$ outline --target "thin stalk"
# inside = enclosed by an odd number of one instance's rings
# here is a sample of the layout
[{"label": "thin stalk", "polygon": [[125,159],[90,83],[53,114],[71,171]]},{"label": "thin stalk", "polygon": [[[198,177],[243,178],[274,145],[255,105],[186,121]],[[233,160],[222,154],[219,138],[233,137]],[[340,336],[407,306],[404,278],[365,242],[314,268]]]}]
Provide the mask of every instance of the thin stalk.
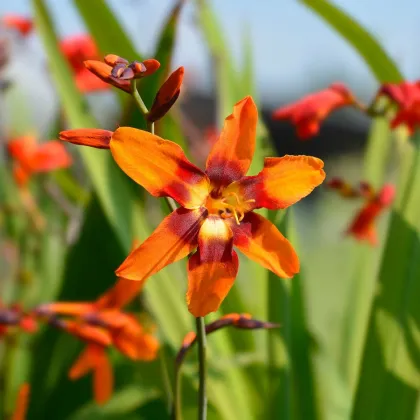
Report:
[{"label": "thin stalk", "polygon": [[206,335],[205,328],[204,317],[196,317],[196,326],[198,349],[199,373],[199,386],[198,413],[198,420],[206,420],[207,416],[207,405],[206,382]]},{"label": "thin stalk", "polygon": [[132,80],[131,84],[132,96],[134,99],[136,103],[136,104],[143,115],[146,117],[149,111],[148,110],[137,89],[136,84],[136,80]]},{"label": "thin stalk", "polygon": [[181,381],[182,377],[181,372],[181,368],[182,364],[181,363],[177,364],[176,363],[175,372],[174,396],[173,400],[172,417],[171,415],[172,420],[182,420],[182,396],[181,387],[182,383]]},{"label": "thin stalk", "polygon": [[171,383],[168,372],[168,367],[166,361],[166,356],[164,348],[162,347],[159,352],[159,356],[161,371],[162,371],[163,383],[168,399],[168,412],[170,411],[173,404],[172,401],[174,397],[172,391]]}]

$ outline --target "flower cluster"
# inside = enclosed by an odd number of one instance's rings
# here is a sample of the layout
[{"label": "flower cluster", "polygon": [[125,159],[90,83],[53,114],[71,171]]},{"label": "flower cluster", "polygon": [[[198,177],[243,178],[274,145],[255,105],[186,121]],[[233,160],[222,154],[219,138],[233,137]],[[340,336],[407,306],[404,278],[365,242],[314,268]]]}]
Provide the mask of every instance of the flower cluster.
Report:
[{"label": "flower cluster", "polygon": [[385,84],[380,87],[371,104],[366,106],[359,102],[349,89],[344,85],[340,83],[335,83],[331,85],[326,89],[308,95],[294,103],[278,109],[273,112],[272,117],[275,120],[290,120],[296,127],[297,131],[297,135],[301,140],[306,140],[318,134],[320,129],[320,124],[334,111],[341,108],[351,106],[363,112],[374,115],[377,113],[376,106],[379,100],[384,97],[390,101],[389,104],[394,110],[390,125],[391,129],[402,125],[406,126],[411,134],[420,123],[420,81],[412,82],[404,82],[397,84]]}]

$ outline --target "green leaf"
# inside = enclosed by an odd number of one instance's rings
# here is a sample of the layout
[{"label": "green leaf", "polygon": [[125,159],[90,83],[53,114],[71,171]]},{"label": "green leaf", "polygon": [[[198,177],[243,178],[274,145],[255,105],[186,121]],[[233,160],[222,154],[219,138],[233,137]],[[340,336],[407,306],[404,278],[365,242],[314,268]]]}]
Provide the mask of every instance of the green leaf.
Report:
[{"label": "green leaf", "polygon": [[[354,271],[346,305],[343,325],[341,330],[342,334],[339,355],[342,372],[352,395],[356,387],[363,347],[367,331],[371,306],[373,301],[378,269],[378,263],[382,250],[365,244],[354,243],[353,250],[351,254],[353,263]],[[388,120],[383,117],[375,117],[372,122],[367,142],[364,161],[364,176],[363,181],[368,181],[378,192],[382,186],[388,164],[392,141]]]},{"label": "green leaf", "polygon": [[398,195],[391,217],[391,221],[380,271],[378,284],[369,323],[369,332],[365,346],[352,418],[357,419],[379,418],[384,419],[412,419],[415,413],[420,382],[420,360],[419,356],[420,342],[420,311],[418,303],[420,296],[420,266],[418,262],[420,258],[420,220],[418,216],[418,210],[420,203],[420,132],[414,135],[413,144],[407,145],[406,155],[403,164],[408,169],[402,174],[398,187]]},{"label": "green leaf", "polygon": [[339,33],[360,54],[375,76],[381,82],[401,82],[404,78],[395,63],[389,56],[372,34],[371,34],[350,16],[345,12],[333,4],[326,0],[299,0],[304,4],[315,12]]},{"label": "green leaf", "polygon": [[[269,321],[280,324],[280,328],[269,331],[268,364],[269,371],[268,398],[267,410],[264,418],[301,419],[318,419],[322,418],[319,411],[317,390],[313,362],[313,345],[307,321],[306,304],[304,298],[304,277],[302,271],[291,279],[280,279],[274,273],[269,273]],[[284,233],[297,249],[297,240],[292,209],[289,209],[280,216],[275,225]]]},{"label": "green leaf", "polygon": [[95,40],[102,55],[111,54],[116,54],[130,61],[135,60],[142,60],[141,56],[136,50],[133,44],[105,0],[92,0],[88,1],[82,0],[73,0],[74,5],[76,6],[90,33]]},{"label": "green leaf", "polygon": [[111,400],[105,406],[100,406],[94,402],[90,402],[83,406],[70,416],[67,420],[93,420],[91,419],[104,420],[121,419],[136,418],[134,417],[127,417],[132,413],[139,408],[157,397],[158,393],[154,390],[148,390],[138,386],[131,385],[113,395]]},{"label": "green leaf", "polygon": [[[123,245],[128,250],[131,244],[131,218],[134,195],[129,185],[130,181],[117,166],[108,152],[85,147],[81,147],[77,149],[80,152],[88,172],[105,212]],[[89,113],[86,103],[76,88],[70,68],[60,52],[57,42],[57,38],[53,28],[53,24],[46,8],[43,0],[32,0],[36,25],[48,55],[48,63],[59,94],[64,111],[72,128],[95,127],[96,123]]]}]

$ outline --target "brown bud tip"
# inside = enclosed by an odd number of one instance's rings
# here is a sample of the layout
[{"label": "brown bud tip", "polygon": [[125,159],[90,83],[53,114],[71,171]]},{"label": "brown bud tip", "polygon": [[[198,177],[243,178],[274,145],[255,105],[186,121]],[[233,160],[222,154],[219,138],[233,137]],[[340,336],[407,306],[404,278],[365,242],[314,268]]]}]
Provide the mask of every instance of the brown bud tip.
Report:
[{"label": "brown bud tip", "polygon": [[66,141],[74,144],[87,146],[102,149],[110,149],[110,143],[113,132],[111,131],[99,129],[76,129],[74,130],[68,130],[60,132],[59,135],[60,140]]},{"label": "brown bud tip", "polygon": [[161,87],[158,92],[156,96],[151,109],[147,117],[149,122],[154,122],[162,118],[169,110],[173,105],[179,96],[184,74],[184,68],[180,67],[171,74]]},{"label": "brown bud tip", "polygon": [[341,189],[344,185],[345,184],[343,180],[341,178],[335,177],[336,178],[332,178],[325,183],[326,186],[332,189]]},{"label": "brown bud tip", "polygon": [[121,64],[128,65],[129,61],[117,55],[113,54],[109,54],[104,57],[104,62],[109,65],[113,67],[118,64]]}]

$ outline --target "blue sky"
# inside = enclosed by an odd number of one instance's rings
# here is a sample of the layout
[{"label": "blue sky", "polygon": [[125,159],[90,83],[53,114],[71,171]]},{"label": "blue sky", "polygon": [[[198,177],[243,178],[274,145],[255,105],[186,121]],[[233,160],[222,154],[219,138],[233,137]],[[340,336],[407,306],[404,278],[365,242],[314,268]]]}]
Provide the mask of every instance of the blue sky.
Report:
[{"label": "blue sky", "polygon": [[[284,101],[337,79],[345,81],[362,96],[369,97],[375,90],[376,84],[369,71],[355,52],[318,17],[295,0],[212,0],[212,4],[218,16],[235,58],[240,60],[244,30],[250,31],[255,58],[256,74],[259,90],[266,100],[275,103],[280,96]],[[397,8],[395,0],[334,0],[338,4],[369,28],[381,41],[389,53],[396,59],[407,78],[411,79],[420,77],[420,52],[417,41],[420,37],[420,5],[417,0],[400,0]],[[173,0],[110,0],[109,2],[125,25],[140,51],[146,55],[151,51],[161,23],[173,4]],[[182,15],[178,46],[175,57],[175,65],[184,65],[201,86],[209,87],[210,79],[208,54],[201,36],[195,25],[192,5],[187,3]],[[83,24],[69,0],[49,0],[48,2],[62,36],[83,32]],[[15,0],[11,2],[0,1],[0,13],[15,12],[30,14],[30,2],[26,0]]]}]

